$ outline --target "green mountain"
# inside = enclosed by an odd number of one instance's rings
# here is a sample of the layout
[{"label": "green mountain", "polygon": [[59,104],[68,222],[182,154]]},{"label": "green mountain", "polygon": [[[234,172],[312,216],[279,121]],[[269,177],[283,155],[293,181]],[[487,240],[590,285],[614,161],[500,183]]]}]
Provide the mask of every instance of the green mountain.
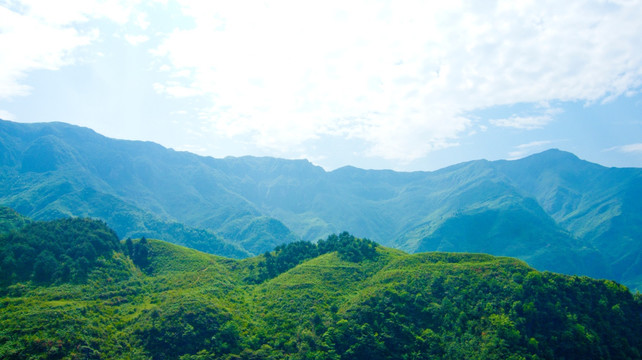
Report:
[{"label": "green mountain", "polygon": [[347,167],[328,172],[306,161],[249,157],[216,159],[167,149],[153,143],[108,139],[88,129],[60,123],[23,124],[0,120],[0,203],[39,221],[69,216],[84,216],[102,219],[123,238],[144,236],[161,239],[207,252],[239,258],[260,254],[281,244],[299,240],[313,241],[345,230],[406,252],[441,251],[479,252],[521,258],[537,269],[611,279],[642,290],[642,203],[642,168],[608,168],[581,160],[567,152],[552,150],[515,161],[471,161],[432,172],[397,172],[386,170],[365,170]]},{"label": "green mountain", "polygon": [[[13,275],[0,285],[0,359],[424,359],[640,359],[642,348],[642,298],[613,281],[536,271],[520,260],[481,254],[451,253],[421,253],[412,255],[343,233],[317,242],[294,242],[257,257],[238,260],[211,255],[161,241],[144,239],[119,242],[114,232],[101,221],[82,219],[65,219],[34,223],[0,236],[2,273]],[[35,264],[18,254],[30,250],[38,259]],[[59,270],[68,267],[70,276]]]},{"label": "green mountain", "polygon": [[265,217],[248,202],[218,185],[216,181],[206,181],[216,178],[216,170],[204,164],[207,159],[186,153],[177,153],[152,143],[112,140],[99,135],[90,130],[60,123],[25,125],[1,121],[0,138],[6,151],[0,173],[0,203],[38,220],[53,219],[68,216],[85,216],[103,219],[123,237],[157,237],[200,250],[235,257],[246,257],[252,255],[241,244],[222,237],[224,233],[236,233],[244,229],[248,235],[261,239],[248,247],[266,251],[279,243],[298,239],[284,226],[280,228],[272,223],[276,220]]}]

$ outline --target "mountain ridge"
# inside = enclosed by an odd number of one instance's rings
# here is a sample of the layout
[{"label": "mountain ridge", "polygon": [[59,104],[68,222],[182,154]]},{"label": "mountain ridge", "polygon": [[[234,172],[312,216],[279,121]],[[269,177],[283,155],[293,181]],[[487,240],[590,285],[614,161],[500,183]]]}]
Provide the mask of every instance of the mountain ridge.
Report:
[{"label": "mountain ridge", "polygon": [[[642,193],[642,168],[609,168],[582,160],[567,152],[553,149],[518,160],[475,160],[428,172],[396,172],[389,170],[367,170],[349,167],[327,171],[305,160],[289,160],[266,157],[214,158],[176,151],[148,142],[109,139],[89,129],[61,123],[22,124],[0,121],[0,145],[7,150],[0,158],[0,203],[39,220],[65,216],[93,216],[105,220],[123,237],[158,237],[203,250],[238,257],[261,253],[281,244],[301,239],[311,241],[345,230],[409,252],[440,249],[439,244],[452,244],[451,249],[466,250],[466,241],[481,251],[527,259],[537,268],[575,274],[584,274],[621,281],[634,288],[642,288],[642,268],[638,265],[642,252],[641,206],[634,200]],[[39,163],[39,154],[48,151],[53,160]],[[461,236],[460,228],[473,229],[465,240]],[[181,235],[181,226],[193,234],[191,238]],[[606,265],[595,268],[590,262]],[[206,247],[207,242],[220,245]],[[530,244],[542,244],[535,249]]]}]

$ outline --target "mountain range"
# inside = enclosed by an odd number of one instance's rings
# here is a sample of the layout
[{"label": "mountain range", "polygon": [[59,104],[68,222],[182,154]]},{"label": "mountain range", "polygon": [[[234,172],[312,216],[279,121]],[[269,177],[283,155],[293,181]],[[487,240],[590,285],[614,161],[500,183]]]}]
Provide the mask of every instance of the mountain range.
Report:
[{"label": "mountain range", "polygon": [[28,124],[0,121],[0,205],[10,207],[37,221],[72,216],[92,217],[104,220],[122,238],[143,236],[161,239],[210,253],[239,258],[260,254],[282,244],[300,240],[312,241],[346,230],[384,245],[412,253],[429,251],[474,252],[516,257],[539,269],[615,280],[635,289],[642,289],[642,168],[609,168],[582,160],[570,153],[554,149],[514,161],[472,161],[429,172],[398,172],[387,170],[366,170],[350,167],[327,171],[305,160],[247,157],[217,159],[168,149],[154,143],[111,139],[84,128],[62,123],[42,123]]}]

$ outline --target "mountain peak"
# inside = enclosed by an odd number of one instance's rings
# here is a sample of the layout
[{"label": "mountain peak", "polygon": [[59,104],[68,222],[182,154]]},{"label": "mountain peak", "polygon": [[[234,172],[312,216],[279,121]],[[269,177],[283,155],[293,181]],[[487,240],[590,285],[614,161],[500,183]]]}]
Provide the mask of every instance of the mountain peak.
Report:
[{"label": "mountain peak", "polygon": [[549,161],[552,160],[580,160],[576,155],[570,152],[558,149],[559,148],[552,148],[542,152],[531,155],[524,158],[524,159],[531,158],[537,158]]},{"label": "mountain peak", "polygon": [[526,167],[528,171],[541,171],[554,169],[558,169],[566,172],[586,168],[584,167],[602,168],[602,166],[597,164],[586,161],[581,159],[572,153],[554,148],[516,160],[510,161],[511,163],[520,164]]}]

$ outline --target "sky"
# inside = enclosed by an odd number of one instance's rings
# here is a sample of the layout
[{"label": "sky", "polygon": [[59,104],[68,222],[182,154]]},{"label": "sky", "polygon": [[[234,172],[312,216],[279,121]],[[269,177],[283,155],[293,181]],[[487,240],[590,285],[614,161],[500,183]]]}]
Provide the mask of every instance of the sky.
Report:
[{"label": "sky", "polygon": [[329,170],[348,165],[372,169],[433,170],[464,161],[479,159],[516,159],[551,148],[573,152],[581,158],[607,166],[642,168],[642,0],[550,1],[374,1],[236,1],[0,0],[0,118],[25,123],[59,121],[87,127],[112,138],[153,141],[167,147],[214,157],[253,155],[296,159],[304,158]]}]

